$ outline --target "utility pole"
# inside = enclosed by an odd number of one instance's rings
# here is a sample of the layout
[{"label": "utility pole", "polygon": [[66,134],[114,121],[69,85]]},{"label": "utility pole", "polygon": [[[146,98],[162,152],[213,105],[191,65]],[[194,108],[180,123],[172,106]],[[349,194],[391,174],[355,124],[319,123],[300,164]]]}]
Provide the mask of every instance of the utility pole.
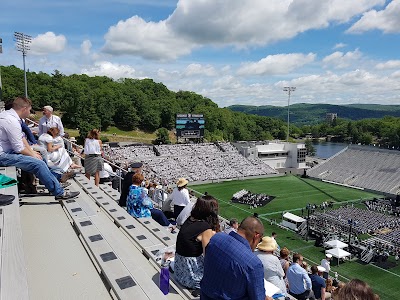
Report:
[{"label": "utility pole", "polygon": [[290,120],[290,102],[291,92],[294,92],[296,89],[296,87],[294,87],[288,86],[290,87],[285,87],[284,86],[283,91],[288,92],[288,98],[287,115],[287,142],[289,142]]},{"label": "utility pole", "polygon": [[23,58],[24,77],[25,89],[25,95],[26,99],[28,97],[27,86],[27,80],[25,62],[25,58],[27,54],[27,53],[30,49],[30,44],[32,40],[32,37],[23,33],[18,32],[14,32],[14,38],[16,42],[16,49],[21,52],[22,52]]}]

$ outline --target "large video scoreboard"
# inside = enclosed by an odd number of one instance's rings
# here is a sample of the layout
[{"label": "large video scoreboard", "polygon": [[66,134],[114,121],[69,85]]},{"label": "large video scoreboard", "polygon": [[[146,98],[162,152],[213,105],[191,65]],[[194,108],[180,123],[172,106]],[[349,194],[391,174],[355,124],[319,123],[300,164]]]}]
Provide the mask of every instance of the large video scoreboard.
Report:
[{"label": "large video scoreboard", "polygon": [[204,134],[205,122],[203,114],[177,114],[176,119],[176,133],[177,137],[188,138],[203,138]]}]

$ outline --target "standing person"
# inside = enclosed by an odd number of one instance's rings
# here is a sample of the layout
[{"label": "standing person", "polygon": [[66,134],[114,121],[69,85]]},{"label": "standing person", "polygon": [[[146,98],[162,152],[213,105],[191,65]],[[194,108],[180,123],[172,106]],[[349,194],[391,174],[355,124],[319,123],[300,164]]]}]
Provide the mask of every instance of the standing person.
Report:
[{"label": "standing person", "polygon": [[5,166],[15,166],[26,172],[30,172],[37,176],[49,191],[51,193],[55,196],[56,200],[63,200],[72,198],[77,196],[80,192],[66,192],[60,185],[58,181],[50,171],[48,167],[37,152],[33,151],[24,137],[21,128],[21,119],[27,118],[29,116],[32,103],[30,99],[23,97],[17,97],[13,102],[13,108],[9,110],[0,113],[0,165]]},{"label": "standing person", "polygon": [[84,149],[85,158],[84,165],[85,171],[85,175],[89,180],[94,174],[95,181],[95,185],[99,187],[100,177],[99,172],[103,170],[103,160],[101,156],[102,152],[102,143],[99,137],[99,129],[92,129],[88,134],[85,140]]},{"label": "standing person", "polygon": [[264,284],[264,273],[263,266],[259,258],[253,252],[262,237],[264,233],[264,227],[261,221],[253,215],[244,219],[239,226],[237,233],[232,231],[228,234],[222,233],[215,234],[211,239],[207,247],[204,262],[204,275],[201,284],[201,300],[218,299],[243,299],[262,300],[271,298],[266,296]]},{"label": "standing person", "polygon": [[286,285],[284,279],[285,274],[278,257],[275,256],[274,253],[277,249],[277,245],[275,241],[272,237],[263,237],[261,243],[256,247],[260,251],[255,252],[257,256],[261,261],[264,267],[264,276],[265,280],[277,286],[280,290],[281,294],[286,295]]},{"label": "standing person", "polygon": [[187,188],[188,181],[184,178],[179,178],[177,182],[177,187],[175,187],[172,193],[172,203],[174,206],[174,215],[175,219],[177,219],[182,210],[190,203],[190,199],[189,192]]},{"label": "standing person", "polygon": [[43,133],[47,133],[49,129],[53,127],[57,127],[58,128],[60,132],[60,136],[64,136],[64,128],[60,117],[53,115],[53,108],[50,106],[44,106],[43,109],[43,116],[39,121],[39,126],[38,130],[39,130],[38,134],[39,136],[43,134]]},{"label": "standing person", "polygon": [[205,248],[213,234],[220,231],[219,227],[218,212],[218,202],[211,195],[198,197],[195,205],[192,210],[190,216],[181,227],[178,234],[176,243],[175,264],[175,278],[184,286],[196,290],[191,294],[194,296],[199,296],[200,282],[203,276],[204,268],[204,256]]},{"label": "standing person", "polygon": [[326,270],[323,273],[323,277],[324,279],[328,279],[329,277],[330,265],[330,261],[332,257],[332,255],[328,253],[325,256],[325,258],[321,260],[321,266]]},{"label": "standing person", "polygon": [[321,277],[322,273],[326,270],[321,266],[312,266],[311,269],[311,273],[313,274],[309,275],[309,276],[312,282],[312,288],[314,295],[317,300],[327,300],[331,299],[331,293],[330,293],[326,291],[326,284],[325,280]]},{"label": "standing person", "polygon": [[307,299],[316,300],[312,292],[312,284],[307,272],[302,266],[303,260],[303,256],[296,252],[293,256],[293,263],[289,268],[287,273],[287,277],[289,284],[289,294],[299,300],[303,300]]},{"label": "standing person", "polygon": [[142,169],[143,163],[139,162],[134,162],[136,163],[133,163],[129,166],[128,171],[123,178],[121,192],[119,202],[119,206],[124,207],[128,206],[127,205],[127,197],[129,193],[129,189],[132,183],[132,178],[134,174],[138,173],[142,174]]}]

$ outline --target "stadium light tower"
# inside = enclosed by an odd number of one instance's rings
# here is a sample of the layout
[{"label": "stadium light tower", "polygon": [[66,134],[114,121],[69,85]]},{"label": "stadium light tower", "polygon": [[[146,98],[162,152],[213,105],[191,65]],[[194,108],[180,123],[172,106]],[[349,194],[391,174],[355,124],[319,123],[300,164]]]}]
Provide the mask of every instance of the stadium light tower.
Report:
[{"label": "stadium light tower", "polygon": [[288,92],[288,99],[287,116],[287,142],[289,142],[289,137],[290,115],[290,101],[291,93],[295,91],[296,89],[296,87],[285,87],[284,86],[283,91]]},{"label": "stadium light tower", "polygon": [[27,80],[25,64],[25,58],[27,54],[27,53],[30,49],[30,44],[32,40],[32,37],[23,33],[18,32],[14,32],[14,38],[16,42],[16,49],[21,52],[22,52],[23,58],[24,77],[25,89],[25,97],[28,97],[27,88]]}]

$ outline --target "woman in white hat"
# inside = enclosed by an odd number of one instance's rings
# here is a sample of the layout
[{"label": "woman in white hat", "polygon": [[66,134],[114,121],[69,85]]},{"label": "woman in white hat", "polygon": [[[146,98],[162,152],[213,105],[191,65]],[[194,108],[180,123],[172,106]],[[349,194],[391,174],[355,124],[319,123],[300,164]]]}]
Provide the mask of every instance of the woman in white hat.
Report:
[{"label": "woman in white hat", "polygon": [[255,252],[258,257],[261,261],[264,267],[264,279],[269,282],[273,284],[279,288],[282,294],[286,296],[286,285],[284,279],[285,274],[281,264],[278,258],[272,253],[277,249],[277,245],[275,241],[272,237],[263,237],[261,242],[257,246],[258,251]]},{"label": "woman in white hat", "polygon": [[172,203],[174,207],[174,218],[176,219],[184,208],[190,203],[190,199],[189,192],[187,188],[188,181],[184,178],[179,178],[177,182],[177,186],[173,191],[171,196],[172,198]]}]

